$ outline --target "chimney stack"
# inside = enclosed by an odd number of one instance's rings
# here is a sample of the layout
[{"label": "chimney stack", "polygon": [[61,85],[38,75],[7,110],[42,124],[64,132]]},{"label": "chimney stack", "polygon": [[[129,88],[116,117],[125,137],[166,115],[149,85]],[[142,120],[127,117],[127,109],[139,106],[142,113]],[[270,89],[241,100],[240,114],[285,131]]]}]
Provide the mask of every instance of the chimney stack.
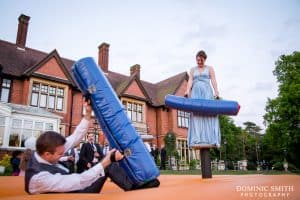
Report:
[{"label": "chimney stack", "polygon": [[25,49],[26,41],[28,26],[30,18],[30,17],[23,14],[21,14],[18,19],[19,20],[18,29],[17,35],[16,44],[19,48]]},{"label": "chimney stack", "polygon": [[136,64],[131,67],[130,68],[130,76],[133,76],[131,75],[136,74],[139,80],[140,78],[140,65],[138,64]]},{"label": "chimney stack", "polygon": [[105,43],[102,43],[102,44],[98,46],[98,64],[105,73],[109,72],[108,71],[109,52],[109,44]]}]

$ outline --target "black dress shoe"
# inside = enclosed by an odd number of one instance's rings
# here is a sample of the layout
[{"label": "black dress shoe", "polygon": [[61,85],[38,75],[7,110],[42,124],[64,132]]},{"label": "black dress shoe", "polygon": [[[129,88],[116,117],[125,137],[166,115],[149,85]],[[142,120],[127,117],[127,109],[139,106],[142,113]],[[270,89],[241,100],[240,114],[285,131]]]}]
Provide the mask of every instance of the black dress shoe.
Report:
[{"label": "black dress shoe", "polygon": [[138,186],[134,186],[132,189],[134,190],[139,189],[145,189],[150,188],[159,187],[160,183],[160,182],[157,178],[155,179],[154,179],[150,181]]}]

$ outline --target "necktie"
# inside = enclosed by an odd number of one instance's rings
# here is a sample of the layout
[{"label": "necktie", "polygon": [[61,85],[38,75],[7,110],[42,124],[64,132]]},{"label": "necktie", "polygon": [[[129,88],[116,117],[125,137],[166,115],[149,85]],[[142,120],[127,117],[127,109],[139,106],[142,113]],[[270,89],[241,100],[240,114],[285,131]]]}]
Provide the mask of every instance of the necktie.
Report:
[{"label": "necktie", "polygon": [[92,143],[90,143],[94,152],[96,151],[96,148],[94,144]]},{"label": "necktie", "polygon": [[103,154],[106,155],[108,152],[108,147],[106,146],[105,145]]}]

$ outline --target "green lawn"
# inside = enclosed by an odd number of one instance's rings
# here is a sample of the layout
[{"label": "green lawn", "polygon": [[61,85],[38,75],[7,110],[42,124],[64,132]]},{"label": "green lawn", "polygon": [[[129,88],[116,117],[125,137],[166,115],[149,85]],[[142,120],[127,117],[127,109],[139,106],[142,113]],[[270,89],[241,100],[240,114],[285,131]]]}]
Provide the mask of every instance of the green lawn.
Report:
[{"label": "green lawn", "polygon": [[[289,174],[300,175],[300,171],[292,172],[278,171],[274,170],[264,171],[253,171],[255,170],[241,171],[227,170],[225,171],[212,171],[212,174],[215,175],[238,175],[257,174],[272,175]],[[201,175],[201,170],[197,169],[199,170],[160,170],[160,174],[173,175]],[[0,176],[10,176],[12,172],[10,171],[12,170],[6,170],[4,174],[0,174]]]},{"label": "green lawn", "polygon": [[[237,175],[256,174],[262,174],[269,175],[288,174],[300,174],[299,172],[295,173],[291,172],[279,171],[272,170],[268,171],[254,171],[250,170],[246,171],[239,171],[228,170],[224,171],[212,171],[212,174],[215,175]],[[183,170],[179,171],[173,170],[160,170],[161,175],[162,174],[179,175],[201,175],[201,170]]]}]

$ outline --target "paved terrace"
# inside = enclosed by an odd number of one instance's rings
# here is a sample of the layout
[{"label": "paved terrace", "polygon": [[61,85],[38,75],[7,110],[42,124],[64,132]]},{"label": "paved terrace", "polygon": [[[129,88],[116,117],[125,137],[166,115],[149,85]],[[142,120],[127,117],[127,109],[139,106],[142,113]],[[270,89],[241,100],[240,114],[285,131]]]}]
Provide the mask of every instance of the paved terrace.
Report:
[{"label": "paved terrace", "polygon": [[216,175],[211,179],[202,179],[200,175],[161,175],[159,178],[161,182],[160,188],[140,190],[125,192],[109,181],[107,181],[100,194],[53,194],[29,195],[24,192],[24,177],[0,176],[0,199],[11,200],[13,199],[18,200],[29,199],[48,200],[52,199],[57,200],[113,200],[170,200],[178,199],[185,200],[219,200],[223,199],[234,200],[240,199],[245,200],[255,200],[259,199],[276,200],[300,200],[300,175]]}]

